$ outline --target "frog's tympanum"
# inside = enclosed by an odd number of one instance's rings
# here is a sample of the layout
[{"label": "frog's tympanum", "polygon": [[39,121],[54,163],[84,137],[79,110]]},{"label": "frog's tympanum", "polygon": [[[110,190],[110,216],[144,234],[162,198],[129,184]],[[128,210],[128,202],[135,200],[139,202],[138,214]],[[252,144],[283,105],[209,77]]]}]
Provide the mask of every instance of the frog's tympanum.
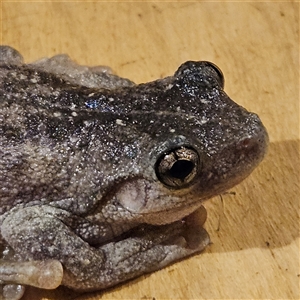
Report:
[{"label": "frog's tympanum", "polygon": [[108,68],[80,66],[71,61],[67,55],[60,55],[28,64],[23,63],[22,56],[15,50],[7,46],[1,46],[0,51],[0,239],[1,250],[0,273],[1,294],[3,299],[20,299],[26,284],[46,289],[54,289],[61,284],[76,290],[87,291],[106,288],[148,272],[154,271],[182,258],[204,249],[209,242],[209,236],[202,226],[205,220],[204,200],[219,194],[232,187],[249,175],[262,159],[266,151],[268,140],[267,133],[258,116],[233,102],[224,92],[224,79],[222,73],[214,64],[204,61],[189,61],[181,65],[174,75],[143,84],[135,84],[129,80],[113,75]]}]

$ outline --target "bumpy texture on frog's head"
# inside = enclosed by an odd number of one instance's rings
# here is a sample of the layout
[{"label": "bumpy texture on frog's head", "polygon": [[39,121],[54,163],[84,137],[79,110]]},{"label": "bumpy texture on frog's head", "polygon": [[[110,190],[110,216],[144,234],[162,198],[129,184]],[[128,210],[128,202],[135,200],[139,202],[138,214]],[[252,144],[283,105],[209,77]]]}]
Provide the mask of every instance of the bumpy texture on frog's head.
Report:
[{"label": "bumpy texture on frog's head", "polygon": [[[147,213],[188,205],[195,201],[208,198],[222,192],[238,183],[250,174],[259,163],[265,155],[268,142],[268,135],[258,116],[249,112],[231,100],[223,91],[224,79],[221,71],[214,64],[207,62],[194,62],[190,61],[183,64],[172,77],[137,86],[123,90],[120,95],[114,94],[115,103],[120,103],[122,98],[127,100],[126,115],[118,114],[121,131],[116,140],[122,141],[123,134],[127,127],[132,128],[128,135],[132,137],[132,145],[139,144],[135,152],[141,154],[136,156],[140,168],[136,178],[140,176],[144,179],[125,181],[124,185],[118,193],[118,200],[133,211]],[[157,178],[160,182],[157,188]]]}]

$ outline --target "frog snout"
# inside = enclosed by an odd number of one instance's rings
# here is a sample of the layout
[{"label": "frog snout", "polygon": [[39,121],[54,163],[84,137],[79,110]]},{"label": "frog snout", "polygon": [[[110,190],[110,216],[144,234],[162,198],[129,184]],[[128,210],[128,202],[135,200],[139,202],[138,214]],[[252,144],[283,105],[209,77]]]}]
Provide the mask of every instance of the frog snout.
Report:
[{"label": "frog snout", "polygon": [[246,137],[238,142],[236,146],[237,150],[241,150],[242,151],[246,154],[247,153],[254,153],[254,152],[258,154],[263,155],[265,154],[268,142],[268,136],[265,130],[260,130],[260,131],[255,134],[256,135]]},{"label": "frog snout", "polygon": [[250,113],[251,124],[249,124],[247,132],[244,135],[244,137],[240,138],[235,145],[235,153],[237,158],[238,156],[240,160],[242,159],[252,164],[254,167],[259,164],[265,155],[266,154],[269,140],[267,131],[266,130],[259,118],[256,114]]},{"label": "frog snout", "polygon": [[[267,151],[269,140],[268,134],[266,129],[257,115],[253,113],[251,113],[254,125],[253,126],[253,132],[250,139],[247,139],[247,138],[243,141],[243,145],[246,150],[252,148],[257,150],[258,154],[260,154],[262,158],[263,158]],[[250,127],[250,131],[252,129],[251,125]]]}]

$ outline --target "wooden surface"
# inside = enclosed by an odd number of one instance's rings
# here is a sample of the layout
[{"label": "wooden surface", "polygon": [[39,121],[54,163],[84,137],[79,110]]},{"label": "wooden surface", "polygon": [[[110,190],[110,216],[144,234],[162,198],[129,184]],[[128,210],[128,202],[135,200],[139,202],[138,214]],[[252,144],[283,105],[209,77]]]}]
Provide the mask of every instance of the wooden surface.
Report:
[{"label": "wooden surface", "polygon": [[51,56],[58,53],[66,53],[82,64],[111,66],[119,75],[127,77],[138,83],[156,79],[173,73],[181,63],[187,60],[209,60],[218,65],[225,73],[225,89],[231,98],[248,109],[259,114],[269,132],[270,138],[269,152],[265,160],[248,179],[230,191],[236,194],[224,194],[205,203],[208,213],[207,229],[210,233],[213,244],[203,253],[182,261],[162,270],[135,280],[107,291],[77,296],[63,289],[49,292],[28,289],[25,300],[50,299],[154,299],[246,298],[299,299],[299,107],[299,4],[291,2],[271,3],[247,2],[136,2],[57,2],[3,1],[1,5],[1,44],[8,44],[19,50],[28,62],[44,56]]}]

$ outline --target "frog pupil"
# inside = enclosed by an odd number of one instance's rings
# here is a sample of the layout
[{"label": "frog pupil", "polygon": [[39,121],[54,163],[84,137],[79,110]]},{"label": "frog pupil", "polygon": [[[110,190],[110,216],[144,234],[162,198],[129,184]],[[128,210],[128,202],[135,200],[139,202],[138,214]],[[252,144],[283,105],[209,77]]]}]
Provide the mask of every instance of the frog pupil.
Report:
[{"label": "frog pupil", "polygon": [[175,162],[169,171],[171,176],[178,179],[183,180],[191,173],[194,167],[194,163],[190,161],[186,160],[179,160]]}]

